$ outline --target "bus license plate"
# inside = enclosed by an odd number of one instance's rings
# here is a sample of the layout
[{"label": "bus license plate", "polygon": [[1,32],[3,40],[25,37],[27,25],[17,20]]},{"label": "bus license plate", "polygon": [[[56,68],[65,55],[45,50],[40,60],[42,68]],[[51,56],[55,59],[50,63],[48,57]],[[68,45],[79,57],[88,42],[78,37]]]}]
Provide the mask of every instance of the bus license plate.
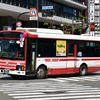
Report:
[{"label": "bus license plate", "polygon": [[4,70],[4,74],[8,74],[9,72],[9,70]]}]

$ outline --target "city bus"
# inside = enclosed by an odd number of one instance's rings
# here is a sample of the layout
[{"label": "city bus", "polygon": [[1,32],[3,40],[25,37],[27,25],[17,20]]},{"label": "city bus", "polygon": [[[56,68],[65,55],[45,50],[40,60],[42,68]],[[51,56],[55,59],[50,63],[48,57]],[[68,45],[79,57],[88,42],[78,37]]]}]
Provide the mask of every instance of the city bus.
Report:
[{"label": "city bus", "polygon": [[22,76],[34,76],[38,78],[38,79],[42,79],[47,77],[51,75],[59,75],[74,74],[78,74],[81,76],[87,75],[88,73],[95,72],[100,70],[100,37],[92,36],[73,35],[71,34],[63,34],[63,31],[59,30],[50,29],[34,28],[18,28],[15,30],[4,30],[0,31],[0,73],[10,75],[12,78],[17,79],[21,77]]}]

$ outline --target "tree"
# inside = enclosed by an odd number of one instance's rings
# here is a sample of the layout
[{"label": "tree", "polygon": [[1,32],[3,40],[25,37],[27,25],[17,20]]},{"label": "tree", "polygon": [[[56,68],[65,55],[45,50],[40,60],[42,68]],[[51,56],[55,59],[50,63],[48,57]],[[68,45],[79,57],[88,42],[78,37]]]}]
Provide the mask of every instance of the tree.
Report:
[{"label": "tree", "polygon": [[63,24],[63,28],[64,34],[72,34],[79,35],[85,33],[86,33],[86,32],[88,28],[88,17],[86,17],[81,14],[80,14],[79,18],[76,19],[76,24],[73,24],[73,25],[62,22],[61,24]]},{"label": "tree", "polygon": [[52,29],[56,29],[56,26],[52,23],[53,24],[46,22],[45,22],[42,24],[46,27],[44,28]]},{"label": "tree", "polygon": [[82,34],[86,32],[88,28],[88,18],[84,16],[81,14],[80,15],[78,19],[77,17],[76,24],[70,25],[72,24],[68,24],[64,22],[61,22],[59,27],[55,27],[57,26],[55,25],[52,23],[53,24],[46,22],[44,22],[44,26],[47,28],[56,29],[61,29],[64,33],[65,34],[73,34],[78,35]]},{"label": "tree", "polygon": [[[88,17],[86,15],[86,17],[81,14],[80,15],[79,17],[76,21],[76,26],[74,32],[74,34],[78,34],[82,34],[86,32],[88,27]],[[78,32],[79,32],[80,33],[78,33]]]},{"label": "tree", "polygon": [[61,30],[63,30],[64,34],[71,34],[72,32],[72,28],[71,24],[68,24],[64,22],[61,22],[60,26],[61,24]]}]

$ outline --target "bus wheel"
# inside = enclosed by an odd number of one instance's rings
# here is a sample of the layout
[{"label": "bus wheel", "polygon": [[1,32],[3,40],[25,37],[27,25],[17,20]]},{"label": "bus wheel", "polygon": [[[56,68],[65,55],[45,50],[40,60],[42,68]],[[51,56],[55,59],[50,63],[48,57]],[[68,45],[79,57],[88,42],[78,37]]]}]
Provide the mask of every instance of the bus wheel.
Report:
[{"label": "bus wheel", "polygon": [[17,75],[9,75],[14,79],[19,79],[19,76]]},{"label": "bus wheel", "polygon": [[82,64],[84,65],[81,65],[79,72],[79,73],[81,76],[85,76],[87,73],[87,69],[86,65]]},{"label": "bus wheel", "polygon": [[42,79],[46,77],[46,71],[45,67],[41,67],[37,70],[36,75],[36,76],[38,79]]}]

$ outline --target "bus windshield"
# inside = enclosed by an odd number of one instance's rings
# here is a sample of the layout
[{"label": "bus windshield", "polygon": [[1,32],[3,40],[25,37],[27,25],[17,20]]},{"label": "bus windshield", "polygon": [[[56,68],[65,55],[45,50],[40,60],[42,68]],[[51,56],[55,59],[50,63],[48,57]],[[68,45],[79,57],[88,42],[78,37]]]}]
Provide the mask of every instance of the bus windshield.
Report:
[{"label": "bus windshield", "polygon": [[4,59],[2,58],[6,59],[4,58],[11,59],[20,59],[18,60],[24,59],[24,45],[22,48],[18,42],[19,40],[18,39],[14,40],[10,39],[0,39],[0,58]]}]

